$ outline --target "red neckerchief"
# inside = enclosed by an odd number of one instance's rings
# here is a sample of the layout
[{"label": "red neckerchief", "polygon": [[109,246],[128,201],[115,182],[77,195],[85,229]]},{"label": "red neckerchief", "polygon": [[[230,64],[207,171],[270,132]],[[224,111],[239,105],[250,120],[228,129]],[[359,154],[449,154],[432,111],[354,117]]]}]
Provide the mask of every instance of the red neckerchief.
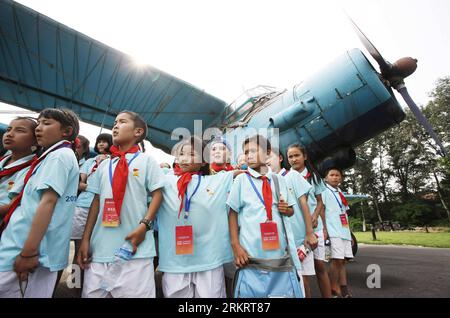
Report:
[{"label": "red neckerchief", "polygon": [[309,180],[310,176],[311,178],[311,173],[308,171],[306,175],[304,177],[305,180]]},{"label": "red neckerchief", "polygon": [[136,145],[131,148],[125,152],[120,151],[117,147],[113,145],[110,149],[111,154],[112,158],[119,157],[114,173],[112,183],[112,188],[113,198],[118,216],[120,217],[120,214],[127,183],[129,171],[128,163],[126,159],[126,154],[131,153],[136,153],[141,149]]},{"label": "red neckerchief", "polygon": [[[268,176],[259,176],[261,177],[257,177],[263,181],[262,189],[262,193],[265,207],[267,215],[268,220],[272,222],[272,204],[273,200],[271,186],[270,188],[270,183],[267,177]],[[254,178],[249,172],[245,172],[251,177]]]},{"label": "red neckerchief", "polygon": [[173,167],[174,173],[174,175],[179,176],[183,174],[183,173],[181,169],[179,164],[177,163],[175,163]]},{"label": "red neckerchief", "polygon": [[342,192],[338,190],[339,195],[344,206],[348,207],[348,203],[345,197]]},{"label": "red neckerchief", "polygon": [[198,171],[195,172],[187,172],[181,173],[181,175],[177,182],[178,194],[179,199],[180,197],[180,204],[178,218],[183,208],[183,203],[187,188],[191,180],[193,175],[199,175],[202,173]]},{"label": "red neckerchief", "polygon": [[55,151],[64,147],[71,147],[73,143],[66,141],[45,154],[45,155],[38,158],[36,154],[31,161],[30,168],[25,177],[23,187],[21,191],[17,197],[12,201],[6,215],[5,216],[2,224],[0,228],[0,235],[4,231],[8,224],[12,215],[16,209],[20,204],[22,199],[25,187],[27,183],[33,174],[34,170],[38,164],[44,160],[49,154]]},{"label": "red neckerchief", "polygon": [[[26,162],[16,166],[9,168],[3,169],[5,170],[0,171],[0,178],[7,177],[5,176],[10,176],[19,171],[31,165],[33,160],[34,159],[30,159],[30,160]],[[4,157],[0,159],[1,162],[2,160],[7,157]]]},{"label": "red neckerchief", "polygon": [[234,169],[231,164],[227,163],[223,165],[220,165],[215,163],[211,163],[210,166],[210,167],[213,171],[217,173],[217,172],[224,171],[233,171]]}]

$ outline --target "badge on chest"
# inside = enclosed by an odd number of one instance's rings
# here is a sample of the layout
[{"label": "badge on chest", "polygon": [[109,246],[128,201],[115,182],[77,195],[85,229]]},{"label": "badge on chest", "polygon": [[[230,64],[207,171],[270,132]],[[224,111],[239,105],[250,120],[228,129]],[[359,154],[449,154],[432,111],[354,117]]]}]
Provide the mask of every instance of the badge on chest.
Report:
[{"label": "badge on chest", "polygon": [[262,246],[263,250],[276,250],[280,248],[280,245],[278,232],[277,223],[269,221],[268,222],[260,223],[261,234],[262,242]]},{"label": "badge on chest", "polygon": [[102,226],[107,227],[118,227],[120,224],[120,219],[116,209],[115,204],[113,199],[105,199],[103,211],[102,222]]},{"label": "badge on chest", "polygon": [[176,251],[176,255],[192,255],[193,253],[193,229],[192,225],[189,225],[185,226],[176,226],[175,233],[175,238],[176,248],[175,246]]}]

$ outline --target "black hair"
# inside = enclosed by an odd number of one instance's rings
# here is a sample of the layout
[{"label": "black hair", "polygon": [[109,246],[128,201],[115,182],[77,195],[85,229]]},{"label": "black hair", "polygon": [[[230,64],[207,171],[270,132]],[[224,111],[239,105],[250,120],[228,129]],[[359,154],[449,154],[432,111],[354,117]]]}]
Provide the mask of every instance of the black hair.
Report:
[{"label": "black hair", "polygon": [[31,128],[33,132],[33,134],[37,126],[37,122],[35,118],[26,116],[19,116],[14,119],[11,121],[20,120],[26,120],[31,124]]},{"label": "black hair", "polygon": [[14,119],[11,121],[20,120],[24,120],[28,121],[31,125],[31,129],[32,131],[36,149],[33,151],[32,149],[32,153],[37,153],[40,149],[41,148],[37,143],[35,132],[35,130],[37,126],[37,122],[35,118],[26,116],[19,116]]},{"label": "black hair", "polygon": [[269,140],[263,136],[261,135],[253,135],[255,136],[247,137],[244,141],[242,146],[243,150],[245,146],[246,145],[251,142],[255,143],[261,148],[266,151],[271,151],[271,145]]},{"label": "black hair", "polygon": [[148,128],[146,123],[144,119],[137,113],[132,111],[126,110],[122,111],[117,115],[119,115],[123,113],[130,115],[131,118],[134,124],[134,127],[137,128],[142,128],[144,131],[142,135],[136,140],[136,144],[138,144],[142,142],[146,137],[148,132]]},{"label": "black hair", "polygon": [[[321,175],[310,160],[306,158],[305,163],[305,165],[308,170],[311,174],[307,181],[311,183],[316,185],[320,184],[322,178]],[[303,156],[308,157],[308,155],[307,151],[305,147],[297,143],[289,146],[286,151],[286,156],[288,159],[288,151],[293,148],[297,148],[298,149],[302,152]],[[289,164],[289,168],[291,168],[290,166]]]},{"label": "black hair", "polygon": [[207,143],[200,138],[196,136],[191,136],[190,138],[186,140],[181,142],[178,149],[178,155],[182,152],[182,148],[186,145],[190,145],[194,150],[199,149],[201,149],[201,158],[203,163],[207,163],[201,167],[200,172],[204,175],[210,175],[210,167],[208,162],[205,157],[206,156],[204,155],[209,156],[209,154],[205,154],[205,148],[207,147]]},{"label": "black hair", "polygon": [[139,144],[139,146],[142,152],[145,153],[146,150],[145,147],[144,141],[141,141]]},{"label": "black hair", "polygon": [[108,146],[105,151],[108,153],[110,153],[110,148],[113,144],[112,137],[112,135],[107,133],[102,133],[97,136],[94,149],[95,152],[99,153],[98,147],[97,146],[100,141],[104,141],[108,143]]},{"label": "black hair", "polygon": [[67,137],[67,140],[72,142],[72,148],[74,151],[76,147],[75,144],[75,140],[79,133],[79,123],[78,116],[71,110],[63,108],[46,108],[39,113],[38,120],[41,118],[53,119],[59,122],[62,128],[72,128],[72,132],[70,136]]},{"label": "black hair", "polygon": [[89,147],[90,143],[88,139],[85,137],[81,135],[78,135],[77,138],[79,139],[81,147],[82,147],[83,151],[83,152],[80,159],[83,158],[87,158],[89,155],[90,151]]},{"label": "black hair", "polygon": [[331,170],[335,170],[339,172],[341,175],[341,177],[344,177],[343,170],[339,167],[335,166],[331,166],[331,167],[326,168],[324,172],[324,176],[326,177]]}]

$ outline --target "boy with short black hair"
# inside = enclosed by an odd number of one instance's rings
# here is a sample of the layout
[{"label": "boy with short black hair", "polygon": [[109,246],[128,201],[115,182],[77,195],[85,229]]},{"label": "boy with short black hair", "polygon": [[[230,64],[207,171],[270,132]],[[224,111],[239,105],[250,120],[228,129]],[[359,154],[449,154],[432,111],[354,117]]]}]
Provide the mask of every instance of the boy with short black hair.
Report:
[{"label": "boy with short black hair", "polygon": [[[156,254],[155,245],[152,228],[152,224],[162,200],[163,175],[159,166],[153,158],[141,152],[137,144],[143,141],[147,133],[147,127],[144,121],[138,114],[128,111],[122,111],[116,118],[112,132],[114,145],[110,149],[112,157],[104,160],[99,166],[88,186],[88,190],[96,194],[90,210],[77,259],[78,264],[84,269],[89,264],[85,274],[83,293],[83,297],[124,297],[155,298],[155,289],[153,259]],[[132,258],[123,264],[121,274],[114,277],[115,282],[104,286],[105,278],[110,277],[110,270],[114,263],[116,250],[123,245],[125,241],[129,242],[132,253]],[[153,197],[149,206],[147,202],[148,192]]]},{"label": "boy with short black hair", "polygon": [[[294,212],[293,207],[296,203],[294,198],[289,192],[284,178],[279,177],[280,197],[278,198],[274,184],[275,173],[265,164],[271,151],[270,143],[264,136],[256,135],[245,140],[243,146],[248,168],[247,173],[237,176],[231,189],[227,203],[230,208],[229,219],[230,236],[235,262],[238,267],[245,267],[249,262],[249,258],[272,259],[280,258],[284,255],[287,244],[283,229],[282,216],[292,216]],[[289,241],[291,255],[297,255],[294,238],[289,222],[285,222],[286,230],[286,235]],[[293,257],[293,261],[298,270],[302,267],[297,257]]]},{"label": "boy with short black hair", "polygon": [[339,187],[342,181],[343,176],[342,169],[335,167],[327,169],[325,176],[326,190],[322,193],[322,197],[325,208],[325,217],[331,244],[331,251],[330,280],[333,297],[342,297],[339,279],[342,271],[345,270],[345,259],[353,258],[351,243],[351,237],[347,213],[349,207],[347,202]]}]

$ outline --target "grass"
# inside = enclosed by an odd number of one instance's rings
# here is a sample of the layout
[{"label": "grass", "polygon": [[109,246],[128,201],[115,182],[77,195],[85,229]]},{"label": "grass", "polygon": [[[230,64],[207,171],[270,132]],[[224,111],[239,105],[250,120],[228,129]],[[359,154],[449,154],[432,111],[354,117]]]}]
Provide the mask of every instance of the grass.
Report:
[{"label": "grass", "polygon": [[450,248],[450,233],[448,232],[433,233],[417,232],[404,231],[398,232],[376,232],[377,241],[372,241],[372,235],[370,231],[366,232],[355,232],[354,235],[356,236],[358,243],[372,244],[385,245],[408,245],[428,247]]}]

